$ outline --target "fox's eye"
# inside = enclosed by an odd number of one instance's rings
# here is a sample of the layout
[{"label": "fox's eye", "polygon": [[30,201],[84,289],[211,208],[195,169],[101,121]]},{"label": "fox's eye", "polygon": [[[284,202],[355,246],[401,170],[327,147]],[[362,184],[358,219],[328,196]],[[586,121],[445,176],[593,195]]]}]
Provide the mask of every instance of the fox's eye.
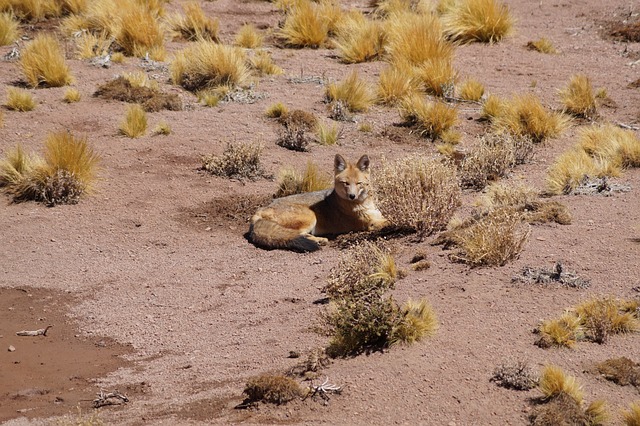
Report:
[{"label": "fox's eye", "polygon": [[360,186],[364,183],[362,182],[357,182],[357,185]]}]

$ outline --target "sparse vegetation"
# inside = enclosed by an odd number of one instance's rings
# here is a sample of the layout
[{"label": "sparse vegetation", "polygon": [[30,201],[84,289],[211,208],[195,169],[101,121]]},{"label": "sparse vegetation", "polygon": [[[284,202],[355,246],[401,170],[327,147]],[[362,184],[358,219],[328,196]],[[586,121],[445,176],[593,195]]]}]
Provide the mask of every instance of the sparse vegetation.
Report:
[{"label": "sparse vegetation", "polygon": [[2,12],[0,15],[0,46],[9,45],[19,38],[19,24],[12,13],[8,12]]},{"label": "sparse vegetation", "polygon": [[256,402],[260,401],[268,403],[278,404],[278,405],[286,403],[296,398],[301,398],[304,394],[303,389],[297,381],[289,377],[278,375],[265,374],[249,379],[246,385],[243,393],[247,395],[248,402]]},{"label": "sparse vegetation", "polygon": [[147,78],[145,74],[138,74],[136,75],[120,76],[99,86],[94,95],[105,99],[112,99],[129,103],[140,104],[146,112],[154,112],[166,109],[174,111],[182,110],[182,103],[177,94],[166,94],[157,89],[157,84],[152,84]]},{"label": "sparse vegetation", "polygon": [[580,74],[577,74],[572,76],[567,86],[560,91],[560,97],[564,107],[565,111],[578,117],[589,118],[593,117],[596,113],[596,102],[592,87],[588,77]]},{"label": "sparse vegetation", "polygon": [[220,41],[218,36],[219,26],[218,20],[207,17],[204,13],[199,3],[193,1],[189,1],[183,5],[184,15],[176,14],[168,18],[168,22],[174,36],[191,41],[197,41],[206,40],[216,42]]},{"label": "sparse vegetation", "polygon": [[333,182],[330,176],[321,174],[317,167],[313,162],[309,161],[302,175],[293,168],[286,168],[281,171],[278,178],[278,188],[274,196],[277,198],[300,193],[317,191],[327,189],[331,187]]},{"label": "sparse vegetation", "polygon": [[550,54],[556,54],[557,52],[551,41],[543,37],[538,40],[534,41],[529,41],[526,46],[529,50],[533,50],[541,53]]},{"label": "sparse vegetation", "polygon": [[337,124],[333,123],[329,124],[324,122],[319,122],[317,126],[317,134],[318,140],[321,145],[335,145],[340,137],[341,131]]},{"label": "sparse vegetation", "polygon": [[506,101],[494,95],[489,95],[483,103],[482,106],[481,117],[486,120],[491,121],[503,115],[507,105]]},{"label": "sparse vegetation", "polygon": [[484,93],[484,85],[476,80],[472,78],[468,78],[461,83],[457,89],[458,95],[461,99],[469,101],[480,101]]},{"label": "sparse vegetation", "polygon": [[415,301],[409,299],[400,307],[400,315],[401,319],[394,329],[391,334],[391,344],[401,343],[406,344],[410,344],[422,340],[422,338],[434,335],[438,329],[439,325],[435,312],[426,299]]},{"label": "sparse vegetation", "polygon": [[33,97],[31,93],[25,90],[17,88],[9,87],[7,90],[7,100],[5,104],[6,107],[11,110],[23,112],[32,111],[36,106],[36,102]]},{"label": "sparse vegetation", "polygon": [[203,156],[202,161],[202,169],[214,175],[223,177],[236,178],[240,179],[245,178],[254,179],[264,175],[260,160],[263,146],[253,143],[228,143],[224,151],[221,156],[209,155]]},{"label": "sparse vegetation", "polygon": [[392,106],[398,104],[404,98],[415,92],[420,91],[420,82],[414,75],[413,69],[405,62],[400,64],[392,64],[381,71],[377,87],[377,102],[384,105]]},{"label": "sparse vegetation", "polygon": [[63,98],[64,102],[68,103],[72,103],[79,102],[81,98],[81,95],[78,89],[72,88],[68,88],[65,93]]},{"label": "sparse vegetation", "polygon": [[30,42],[25,47],[20,57],[20,65],[23,73],[29,85],[34,88],[39,86],[56,87],[64,86],[70,84],[73,80],[69,66],[66,63],[62,49],[59,43],[52,35],[45,33],[40,33]]},{"label": "sparse vegetation", "polygon": [[288,113],[288,108],[283,104],[281,102],[270,105],[265,112],[265,115],[270,118],[278,118],[286,116]]},{"label": "sparse vegetation", "polygon": [[304,47],[315,48],[321,47],[327,40],[329,33],[329,23],[323,16],[318,5],[308,0],[299,0],[292,4],[287,10],[285,21],[278,35],[286,46],[302,48]]},{"label": "sparse vegetation", "polygon": [[457,123],[458,119],[457,108],[439,101],[429,101],[424,96],[415,93],[409,95],[402,100],[400,107],[400,114],[406,125],[413,126],[424,136],[433,140],[437,139],[445,132],[453,127]]},{"label": "sparse vegetation", "polygon": [[137,138],[144,135],[147,129],[147,116],[142,106],[138,104],[128,105],[124,121],[120,125],[120,132],[124,135],[130,138]]},{"label": "sparse vegetation", "polygon": [[626,357],[621,357],[619,358],[609,359],[596,365],[597,372],[605,378],[621,386],[631,385],[637,388],[640,388],[640,364],[634,362],[630,359]]},{"label": "sparse vegetation", "polygon": [[342,101],[349,111],[354,112],[360,112],[368,110],[375,100],[375,96],[372,90],[366,82],[359,77],[357,71],[353,71],[344,81],[337,83],[331,83],[326,87],[325,96],[328,102],[335,102]]},{"label": "sparse vegetation", "polygon": [[623,411],[623,418],[625,426],[640,426],[640,401],[635,402],[629,405],[629,411]]},{"label": "sparse vegetation", "polygon": [[520,361],[501,365],[495,369],[491,381],[496,382],[499,386],[510,389],[526,391],[535,388],[538,384],[539,378],[532,370],[526,362]]},{"label": "sparse vegetation", "polygon": [[474,42],[497,43],[512,32],[514,22],[507,5],[496,0],[461,0],[454,5],[442,18],[447,36],[454,41],[463,43]]},{"label": "sparse vegetation", "polygon": [[154,129],[154,133],[158,135],[167,135],[171,134],[172,130],[170,125],[166,122],[162,121],[158,123]]},{"label": "sparse vegetation", "polygon": [[44,146],[44,158],[28,154],[20,147],[8,152],[6,156],[0,163],[0,186],[5,193],[9,194],[14,202],[21,202],[31,200],[41,202],[49,206],[54,206],[58,204],[76,204],[81,196],[92,191],[100,158],[88,144],[86,138],[78,138],[67,132],[50,133]]},{"label": "sparse vegetation", "polygon": [[253,24],[247,23],[240,27],[236,35],[235,40],[235,44],[241,47],[246,48],[253,49],[261,47],[263,42],[263,36]]},{"label": "sparse vegetation", "polygon": [[434,158],[418,156],[410,156],[393,162],[383,161],[380,167],[373,176],[375,189],[379,207],[384,216],[394,225],[407,228],[417,232],[419,238],[423,238],[444,228],[460,204],[460,189],[455,168]]},{"label": "sparse vegetation", "polygon": [[374,60],[380,57],[383,53],[385,41],[385,35],[382,25],[379,21],[368,20],[361,12],[347,14],[339,23],[336,28],[335,45],[339,52],[339,56],[344,63],[359,63]]},{"label": "sparse vegetation", "polygon": [[274,63],[270,53],[263,50],[261,50],[256,52],[251,58],[250,61],[252,68],[256,70],[259,75],[278,75],[284,72],[281,67],[280,67]]}]

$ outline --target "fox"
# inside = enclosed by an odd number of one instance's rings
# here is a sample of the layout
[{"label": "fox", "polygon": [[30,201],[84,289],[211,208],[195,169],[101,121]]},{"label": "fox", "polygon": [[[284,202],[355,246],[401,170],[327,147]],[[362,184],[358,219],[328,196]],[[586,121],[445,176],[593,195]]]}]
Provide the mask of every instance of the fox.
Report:
[{"label": "fox", "polygon": [[327,238],[355,231],[363,231],[381,229],[387,226],[388,222],[376,206],[373,198],[370,194],[370,160],[367,154],[362,155],[356,163],[348,162],[340,154],[336,154],[334,161],[334,185],[332,189],[297,194],[275,199],[268,206],[258,209],[250,220],[249,239],[256,246],[268,249],[287,249],[298,252],[314,252],[329,242]]}]

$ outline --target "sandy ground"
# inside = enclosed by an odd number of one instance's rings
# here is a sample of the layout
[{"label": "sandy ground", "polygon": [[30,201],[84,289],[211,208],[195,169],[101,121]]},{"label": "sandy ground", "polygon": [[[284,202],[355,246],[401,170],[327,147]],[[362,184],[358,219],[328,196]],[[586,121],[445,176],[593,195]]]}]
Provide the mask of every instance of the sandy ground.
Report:
[{"label": "sandy ground", "polygon": [[[130,139],[117,134],[127,104],[91,97],[98,86],[117,75],[141,69],[141,60],[131,58],[106,70],[76,59],[68,59],[83,99],[74,105],[61,102],[65,88],[29,90],[39,103],[33,112],[4,111],[4,124],[0,130],[0,154],[19,144],[39,152],[48,132],[65,130],[86,136],[103,158],[97,192],[76,204],[50,208],[31,202],[14,204],[4,195],[0,207],[0,420],[12,425],[48,423],[63,414],[88,413],[99,390],[126,392],[129,403],[98,409],[97,416],[107,424],[353,424],[526,425],[537,390],[521,392],[501,388],[489,380],[497,366],[516,360],[526,361],[535,371],[552,362],[580,380],[587,400],[607,399],[612,415],[608,425],[621,424],[620,410],[639,398],[637,389],[615,385],[589,372],[594,363],[624,355],[640,362],[640,335],[615,336],[605,345],[583,342],[572,349],[540,349],[532,331],[540,320],[559,316],[564,309],[595,295],[637,299],[640,286],[640,170],[628,170],[618,181],[632,190],[610,196],[558,196],[574,217],[571,225],[535,225],[521,257],[503,267],[474,269],[449,261],[443,249],[405,237],[391,241],[398,265],[409,273],[396,284],[395,299],[427,297],[440,318],[437,335],[408,347],[334,361],[320,373],[345,389],[327,402],[309,399],[280,406],[263,405],[239,411],[245,381],[256,374],[284,372],[298,361],[288,358],[289,351],[306,352],[327,345],[327,338],[312,331],[324,307],[314,302],[342,251],[335,243],[312,255],[257,249],[246,240],[247,220],[258,199],[268,198],[277,188],[273,180],[239,181],[213,177],[198,170],[202,154],[220,154],[229,142],[263,143],[262,165],[273,175],[286,165],[300,167],[311,159],[329,173],[336,152],[354,160],[367,152],[374,168],[381,157],[395,158],[410,153],[436,151],[431,143],[393,125],[401,120],[395,109],[377,106],[356,118],[373,124],[372,133],[357,131],[358,123],[344,123],[339,146],[312,145],[309,152],[297,153],[275,145],[279,125],[264,117],[265,108],[278,101],[328,120],[322,82],[293,83],[291,77],[321,77],[330,81],[341,80],[354,69],[374,84],[384,63],[340,64],[332,50],[282,50],[266,43],[285,75],[261,78],[254,89],[267,97],[252,104],[230,102],[209,109],[197,103],[195,96],[169,83],[166,70],[149,71],[166,92],[178,94],[186,109],[149,113],[149,127],[166,120],[172,128],[171,135]],[[473,44],[456,48],[455,63],[461,77],[473,76],[499,97],[532,91],[549,107],[559,108],[558,92],[575,72],[587,74],[596,88],[605,87],[610,101],[599,107],[600,120],[640,127],[640,90],[629,85],[640,78],[640,44],[619,42],[603,35],[607,23],[638,18],[639,10],[626,1],[564,0],[535,2],[516,0],[507,2],[517,22],[515,35],[495,45]],[[228,43],[243,22],[274,28],[281,17],[271,3],[258,1],[220,0],[200,3],[207,14],[220,20],[222,40]],[[546,170],[557,156],[575,143],[580,123],[574,123],[562,136],[536,148],[535,161],[516,168],[507,179],[543,189]],[[592,281],[589,289],[513,284],[510,279],[526,266],[551,268],[556,261]],[[470,148],[483,128],[477,120],[480,107],[463,105],[459,111],[463,147]],[[0,83],[5,90],[21,79],[16,62],[0,61]],[[527,41],[549,38],[560,52],[549,56],[525,49]],[[420,272],[410,271],[409,260],[418,251],[425,252],[433,267]],[[37,329],[53,324],[46,336],[17,337],[15,331]],[[343,1],[344,6],[367,10],[367,1]],[[185,43],[170,42],[170,53],[185,47]],[[464,193],[466,208],[478,194]],[[183,2],[175,0],[166,8],[176,11]]]}]

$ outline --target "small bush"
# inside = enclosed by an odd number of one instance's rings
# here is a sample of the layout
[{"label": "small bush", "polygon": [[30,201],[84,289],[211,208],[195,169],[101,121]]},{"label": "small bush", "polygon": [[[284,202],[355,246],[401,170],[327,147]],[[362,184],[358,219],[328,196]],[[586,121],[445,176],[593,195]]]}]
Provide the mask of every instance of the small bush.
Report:
[{"label": "small bush", "polygon": [[490,181],[494,181],[504,176],[516,163],[516,138],[506,134],[501,135],[493,134],[487,134],[482,136],[478,144],[473,148],[469,152],[462,161],[460,168],[461,185],[466,188],[483,189]]},{"label": "small bush", "polygon": [[263,42],[263,37],[257,29],[253,24],[248,23],[241,26],[237,33],[235,37],[235,44],[241,47],[246,48],[253,49],[261,47]]},{"label": "small bush", "polygon": [[374,60],[380,57],[383,53],[384,46],[386,37],[381,22],[368,20],[361,12],[348,14],[337,26],[335,40],[335,45],[338,50],[340,59],[345,63],[359,63]]},{"label": "small bush", "polygon": [[385,217],[396,226],[412,229],[422,238],[444,228],[460,204],[461,193],[455,168],[436,159],[417,156],[412,156],[392,162],[383,161],[381,167],[374,175],[374,186],[379,208]]},{"label": "small bush", "polygon": [[302,397],[304,393],[299,383],[292,378],[280,375],[275,375],[265,374],[249,379],[243,392],[246,395],[249,402],[257,402],[259,401],[281,405],[294,399]]},{"label": "small bush", "polygon": [[206,40],[216,42],[220,41],[218,36],[219,24],[217,20],[207,17],[204,13],[200,5],[194,1],[189,1],[183,5],[184,15],[176,14],[168,18],[168,23],[173,33],[174,37],[179,37],[185,40],[194,41]]},{"label": "small bush", "polygon": [[257,52],[251,57],[250,61],[251,67],[257,71],[259,75],[279,75],[284,72],[281,67],[280,67],[274,63],[270,53],[262,50]]},{"label": "small bush", "polygon": [[629,404],[629,411],[623,411],[622,416],[623,414],[623,419],[625,426],[640,426],[640,401]]},{"label": "small bush", "polygon": [[431,336],[435,334],[439,325],[435,312],[426,299],[418,301],[409,300],[402,305],[399,314],[401,318],[391,335],[391,344],[401,343],[410,344],[420,340],[426,336]]},{"label": "small bush", "polygon": [[413,93],[402,100],[400,107],[400,115],[406,125],[413,126],[425,137],[435,140],[445,132],[449,130],[458,122],[457,107],[452,107],[445,103],[437,101],[433,102],[428,100],[422,95]]},{"label": "small bush", "polygon": [[289,8],[283,25],[279,33],[279,36],[287,46],[301,48],[305,47],[314,48],[319,48],[326,42],[329,32],[329,22],[323,17],[319,6],[313,3],[309,0],[299,0]]},{"label": "small bush", "polygon": [[278,188],[274,196],[278,198],[305,192],[312,192],[327,189],[331,187],[333,183],[332,177],[321,174],[315,164],[309,161],[306,166],[305,171],[301,174],[297,172],[292,168],[286,168],[282,170],[278,178]]},{"label": "small bush", "polygon": [[508,389],[521,390],[526,391],[534,388],[538,385],[539,379],[526,362],[518,361],[516,363],[504,364],[496,368],[490,380],[497,383],[500,386]]},{"label": "small bush", "polygon": [[366,82],[360,79],[357,71],[353,71],[343,82],[337,83],[332,83],[328,85],[325,92],[325,96],[328,102],[335,102],[342,101],[349,111],[354,112],[360,112],[368,110],[375,100],[375,96],[372,90]]},{"label": "small bush", "polygon": [[157,124],[157,125],[154,129],[154,133],[158,135],[168,135],[172,133],[172,131],[171,126],[166,122],[162,121]]},{"label": "small bush", "polygon": [[452,7],[450,11],[442,17],[445,29],[445,33],[451,40],[463,43],[476,42],[493,43],[498,42],[511,33],[513,28],[514,21],[509,11],[508,6],[495,0],[462,0]]},{"label": "small bush", "polygon": [[260,157],[263,147],[260,145],[249,143],[243,143],[237,144],[229,143],[221,156],[207,155],[202,158],[202,169],[209,172],[214,175],[223,177],[236,178],[240,179],[245,178],[253,179],[264,175],[260,161]]},{"label": "small bush", "polygon": [[19,24],[12,12],[4,12],[0,14],[0,46],[4,46],[9,45],[19,38]]},{"label": "small bush", "polygon": [[122,134],[131,138],[136,138],[144,135],[147,129],[147,116],[142,106],[138,104],[131,104],[127,108],[125,119],[120,125],[119,129]]},{"label": "small bush", "polygon": [[79,102],[81,98],[81,94],[80,93],[77,89],[73,88],[68,88],[65,93],[63,98],[64,102],[68,103],[72,103]]},{"label": "small bush", "polygon": [[458,95],[461,99],[469,101],[480,101],[484,93],[484,88],[483,84],[472,78],[467,78],[469,79],[464,80],[457,89]]},{"label": "small bush", "polygon": [[25,90],[9,87],[7,90],[7,100],[5,104],[7,108],[11,110],[23,112],[31,111],[36,108],[36,103],[31,93]]},{"label": "small bush", "polygon": [[482,105],[481,118],[490,122],[503,115],[507,106],[507,102],[498,97],[494,95],[489,95],[483,103]]},{"label": "small bush", "polygon": [[565,111],[575,116],[586,118],[593,117],[596,113],[596,103],[595,98],[591,84],[587,76],[578,74],[572,76],[568,84],[564,89],[560,90],[560,97]]},{"label": "small bush", "polygon": [[405,62],[397,64],[392,64],[381,71],[377,87],[377,102],[384,105],[392,106],[398,104],[403,99],[413,93],[420,91],[420,83],[414,74],[413,68]]},{"label": "small bush", "polygon": [[270,118],[278,118],[286,116],[288,113],[288,109],[284,104],[280,103],[276,103],[270,106],[269,106],[265,112],[265,115]]},{"label": "small bush", "polygon": [[143,2],[124,2],[126,3],[119,3],[118,9],[119,22],[116,40],[121,49],[129,56],[142,57],[149,56],[151,59],[160,61],[164,59],[166,52],[164,46],[164,31],[158,18],[158,11]]},{"label": "small bush", "polygon": [[222,45],[209,41],[198,41],[183,51],[178,53],[170,66],[170,70],[173,82],[193,92],[225,85],[233,87],[245,84],[250,79],[250,71],[246,64],[246,57],[241,48]]},{"label": "small bush", "polygon": [[342,130],[336,123],[331,124],[323,123],[322,122],[317,124],[317,134],[318,140],[321,145],[335,145],[340,137]]},{"label": "small bush", "polygon": [[575,311],[584,327],[586,338],[597,343],[603,344],[606,343],[610,335],[613,334],[636,332],[640,330],[640,323],[636,312],[627,312],[623,311],[623,303],[610,297],[597,299],[595,298],[582,303],[575,307]]},{"label": "small bush", "polygon": [[551,41],[543,37],[536,41],[529,41],[526,46],[529,50],[533,50],[541,53],[550,54],[556,54],[557,52]]},{"label": "small bush", "polygon": [[625,357],[619,357],[621,358],[609,359],[596,365],[597,372],[607,379],[621,386],[631,385],[640,389],[640,364],[634,362],[630,359]]},{"label": "small bush", "polygon": [[66,63],[62,49],[58,41],[51,34],[40,33],[30,42],[25,47],[21,54],[20,61],[20,65],[29,85],[32,87],[44,86],[51,87],[58,87],[70,84],[73,80],[69,67]]},{"label": "small bush", "polygon": [[454,95],[455,84],[457,77],[457,73],[455,69],[451,58],[443,59],[431,59],[415,66],[414,71],[415,76],[421,84],[426,93],[436,96],[443,97],[450,97]]},{"label": "small bush", "polygon": [[160,92],[157,88],[157,84],[150,83],[145,74],[136,75],[120,76],[99,86],[93,96],[105,99],[111,99],[131,103],[140,104],[146,112],[156,112],[164,109],[176,111],[182,109],[182,103],[177,94],[167,94]]}]

